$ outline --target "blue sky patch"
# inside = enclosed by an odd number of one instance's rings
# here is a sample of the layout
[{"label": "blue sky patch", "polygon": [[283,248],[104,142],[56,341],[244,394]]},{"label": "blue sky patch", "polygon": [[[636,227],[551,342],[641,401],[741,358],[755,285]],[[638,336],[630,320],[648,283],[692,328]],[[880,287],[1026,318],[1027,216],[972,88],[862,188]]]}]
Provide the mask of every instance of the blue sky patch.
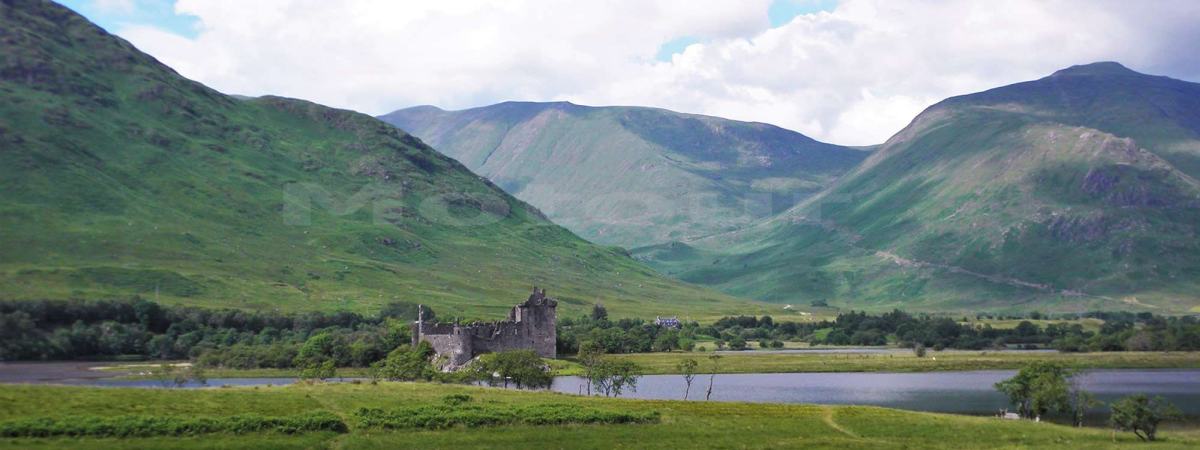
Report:
[{"label": "blue sky patch", "polygon": [[[839,0],[774,0],[770,5],[767,11],[770,27],[775,28],[786,24],[799,15],[810,14],[820,12],[832,12],[836,7]],[[655,56],[655,60],[669,62],[672,56],[683,52],[687,46],[702,42],[699,38],[691,36],[684,36],[667,41],[660,46]]]},{"label": "blue sky patch", "polygon": [[676,38],[661,45],[655,57],[656,60],[666,62],[671,60],[672,55],[683,52],[686,47],[700,42],[700,40],[696,38],[688,36]]},{"label": "blue sky patch", "polygon": [[194,38],[198,35],[200,22],[196,16],[176,14],[174,8],[175,0],[131,0],[119,1],[75,0],[57,0],[62,4],[82,15],[111,33],[116,33],[125,27],[139,25],[152,26],[188,38]]},{"label": "blue sky patch", "polygon": [[772,28],[778,27],[786,24],[799,15],[810,14],[820,12],[832,12],[837,6],[837,0],[774,0],[768,9],[768,17]]}]

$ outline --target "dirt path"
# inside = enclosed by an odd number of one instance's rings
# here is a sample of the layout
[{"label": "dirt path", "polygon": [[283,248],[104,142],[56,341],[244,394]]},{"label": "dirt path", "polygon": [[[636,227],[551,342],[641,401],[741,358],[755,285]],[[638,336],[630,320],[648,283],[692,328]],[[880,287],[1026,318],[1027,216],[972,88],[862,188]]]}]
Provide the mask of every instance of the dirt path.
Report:
[{"label": "dirt path", "polygon": [[834,409],[826,407],[822,408],[823,412],[822,417],[823,422],[835,430],[842,434],[855,439],[861,439],[860,436],[845,428],[844,428],[837,423],[834,417]]}]

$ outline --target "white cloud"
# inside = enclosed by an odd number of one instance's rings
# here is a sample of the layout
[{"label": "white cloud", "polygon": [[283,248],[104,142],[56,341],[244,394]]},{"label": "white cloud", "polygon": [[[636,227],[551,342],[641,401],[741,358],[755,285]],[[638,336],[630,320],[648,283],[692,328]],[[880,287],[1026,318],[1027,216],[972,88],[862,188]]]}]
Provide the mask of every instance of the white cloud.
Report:
[{"label": "white cloud", "polygon": [[[780,28],[768,29],[766,0],[738,2],[714,0],[617,0],[609,2],[565,2],[549,0],[463,1],[293,1],[179,0],[176,10],[200,18],[202,31],[192,40],[144,26],[125,28],[118,33],[191,78],[229,93],[287,95],[375,114],[421,103],[460,109],[508,100],[568,100],[585,104],[636,104],[778,124],[830,142],[856,145],[882,142],[923,108],[943,98],[1042,76],[1068,65],[1114,59],[1138,70],[1200,80],[1200,1],[1129,2],[1084,0],[980,2],[945,2],[909,0],[843,0],[834,12],[800,16]],[[685,35],[701,40],[666,62],[653,59],[660,45]]]}]

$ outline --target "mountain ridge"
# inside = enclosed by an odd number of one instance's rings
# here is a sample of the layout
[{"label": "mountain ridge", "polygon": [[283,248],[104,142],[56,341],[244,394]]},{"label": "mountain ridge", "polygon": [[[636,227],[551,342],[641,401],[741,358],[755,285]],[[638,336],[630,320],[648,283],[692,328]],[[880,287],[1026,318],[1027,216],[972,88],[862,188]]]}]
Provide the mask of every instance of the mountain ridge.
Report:
[{"label": "mountain ridge", "polygon": [[590,240],[629,247],[735,229],[754,220],[785,209],[818,190],[865,157],[866,151],[822,143],[798,133],[765,123],[739,121],[649,107],[587,106],[566,102],[507,102],[455,111],[426,106],[406,108],[379,117],[385,121],[412,132],[510,192],[545,211],[548,216]]},{"label": "mountain ridge", "polygon": [[1200,300],[1190,293],[1200,277],[1196,261],[1199,194],[1194,176],[1200,145],[1195,132],[1200,122],[1200,85],[1163,77],[1141,75],[1114,63],[1075,66],[1040,79],[950,98],[930,107],[834,185],[788,211],[735,232],[682,243],[634,249],[634,253],[666,273],[740,295],[781,302],[829,299],[855,308],[996,309],[1132,307],[1157,310],[1194,311]]}]

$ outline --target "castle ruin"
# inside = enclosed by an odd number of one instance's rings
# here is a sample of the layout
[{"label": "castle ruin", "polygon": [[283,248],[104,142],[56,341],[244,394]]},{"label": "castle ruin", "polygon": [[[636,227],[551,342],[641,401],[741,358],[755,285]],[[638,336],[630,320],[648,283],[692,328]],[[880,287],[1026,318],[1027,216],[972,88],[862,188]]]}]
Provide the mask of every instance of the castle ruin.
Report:
[{"label": "castle ruin", "polygon": [[513,350],[533,350],[543,358],[556,358],[556,311],[557,301],[545,296],[545,290],[535,287],[526,301],[513,307],[510,311],[507,320],[488,323],[473,323],[465,326],[455,323],[425,323],[423,306],[419,309],[418,318],[413,327],[412,343],[415,347],[422,341],[428,342],[439,356],[445,358],[445,369],[453,370],[463,366],[480,354]]}]

